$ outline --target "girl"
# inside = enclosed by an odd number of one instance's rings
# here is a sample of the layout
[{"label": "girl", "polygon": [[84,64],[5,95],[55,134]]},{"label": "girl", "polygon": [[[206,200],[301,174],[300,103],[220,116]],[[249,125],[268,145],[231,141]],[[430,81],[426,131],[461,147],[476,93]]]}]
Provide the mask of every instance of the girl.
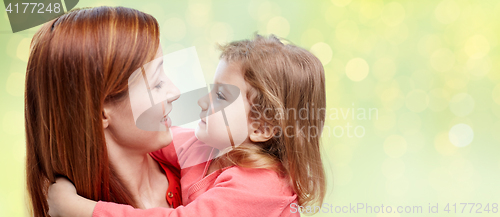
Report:
[{"label": "girl", "polygon": [[[245,126],[230,132],[231,145],[245,135],[241,144],[205,163],[183,166],[187,158],[200,155],[191,153],[208,153],[201,150],[205,147],[218,147],[217,142],[221,142],[214,131],[225,132],[224,126],[213,129],[220,121],[219,112],[212,112],[218,103],[223,103],[232,93],[221,88],[213,87],[216,97],[206,97],[199,100],[199,104],[202,109],[202,118],[195,133],[185,129],[173,129],[174,137],[173,145],[151,154],[158,161],[181,168],[181,184],[183,204],[175,209],[157,208],[142,210],[127,206],[102,201],[96,202],[84,199],[76,194],[70,183],[60,180],[49,189],[49,204],[57,211],[54,216],[169,216],[282,216],[299,215],[295,207],[321,204],[325,193],[325,177],[320,154],[320,138],[325,116],[325,99],[324,70],[320,61],[307,50],[289,44],[285,45],[273,36],[266,38],[258,35],[252,40],[236,41],[222,47],[221,59],[215,75],[215,84],[232,85],[238,88],[242,97],[246,118],[242,121]],[[226,128],[235,129],[227,124],[227,120],[234,118],[223,114],[226,120]],[[317,112],[310,112],[310,108],[317,108]],[[240,133],[241,129],[247,129],[247,133]],[[178,161],[172,161],[177,153]],[[69,202],[76,200],[80,203]]]}]

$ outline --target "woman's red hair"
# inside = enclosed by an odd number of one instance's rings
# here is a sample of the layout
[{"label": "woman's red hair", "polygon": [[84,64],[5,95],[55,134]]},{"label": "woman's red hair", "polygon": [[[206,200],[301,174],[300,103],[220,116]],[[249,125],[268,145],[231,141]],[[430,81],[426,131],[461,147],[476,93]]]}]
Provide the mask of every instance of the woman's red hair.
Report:
[{"label": "woman's red hair", "polygon": [[26,76],[25,103],[25,121],[27,148],[27,160],[26,164],[27,186],[34,217],[48,216],[47,191],[49,184],[54,182],[56,176],[64,176],[73,182],[79,195],[96,201],[100,200],[135,205],[135,202],[110,164],[108,157],[102,121],[102,112],[104,103],[126,99],[128,78],[134,71],[154,58],[159,45],[159,25],[154,17],[136,10],[122,7],[98,7],[74,10],[42,26],[33,38]]}]

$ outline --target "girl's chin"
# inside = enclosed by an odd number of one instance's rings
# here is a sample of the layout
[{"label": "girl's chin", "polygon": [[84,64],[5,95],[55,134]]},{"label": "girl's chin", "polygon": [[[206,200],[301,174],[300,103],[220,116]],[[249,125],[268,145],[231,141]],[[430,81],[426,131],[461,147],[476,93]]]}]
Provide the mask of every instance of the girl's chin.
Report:
[{"label": "girl's chin", "polygon": [[202,129],[200,129],[200,126],[197,126],[195,129],[195,135],[197,139],[203,142],[204,142],[203,139],[204,139],[202,134],[204,133]]}]

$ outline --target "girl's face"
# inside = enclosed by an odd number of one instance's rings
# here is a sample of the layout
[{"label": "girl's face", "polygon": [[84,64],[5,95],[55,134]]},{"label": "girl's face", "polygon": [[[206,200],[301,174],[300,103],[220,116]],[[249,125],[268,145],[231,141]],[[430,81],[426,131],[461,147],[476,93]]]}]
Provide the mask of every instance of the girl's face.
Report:
[{"label": "girl's face", "polygon": [[168,115],[172,108],[172,102],[176,100],[180,94],[178,89],[168,78],[164,72],[163,67],[163,54],[160,46],[155,59],[134,72],[129,79],[128,94],[128,98],[120,102],[111,105],[105,106],[105,113],[107,109],[109,126],[108,124],[106,132],[107,140],[111,139],[122,147],[137,153],[146,153],[160,149],[172,142],[172,136],[169,129],[171,125],[171,121]]},{"label": "girl's face", "polygon": [[199,100],[198,103],[202,110],[200,117],[201,119],[195,131],[197,138],[208,145],[218,149],[223,150],[233,146],[237,146],[248,141],[249,130],[248,121],[248,116],[250,109],[250,104],[247,99],[247,85],[243,77],[243,73],[239,62],[228,62],[222,59],[219,63],[215,74],[214,83],[211,88],[211,92],[207,95]]}]

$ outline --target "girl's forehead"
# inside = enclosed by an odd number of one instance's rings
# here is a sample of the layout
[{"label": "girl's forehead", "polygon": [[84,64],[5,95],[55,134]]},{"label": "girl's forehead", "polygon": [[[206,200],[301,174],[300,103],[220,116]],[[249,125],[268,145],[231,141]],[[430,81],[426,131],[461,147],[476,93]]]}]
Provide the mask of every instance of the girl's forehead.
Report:
[{"label": "girl's forehead", "polygon": [[218,67],[217,67],[214,79],[214,82],[224,83],[225,82],[244,82],[243,74],[241,66],[242,65],[237,62],[233,61],[229,62],[225,60],[220,60]]}]

